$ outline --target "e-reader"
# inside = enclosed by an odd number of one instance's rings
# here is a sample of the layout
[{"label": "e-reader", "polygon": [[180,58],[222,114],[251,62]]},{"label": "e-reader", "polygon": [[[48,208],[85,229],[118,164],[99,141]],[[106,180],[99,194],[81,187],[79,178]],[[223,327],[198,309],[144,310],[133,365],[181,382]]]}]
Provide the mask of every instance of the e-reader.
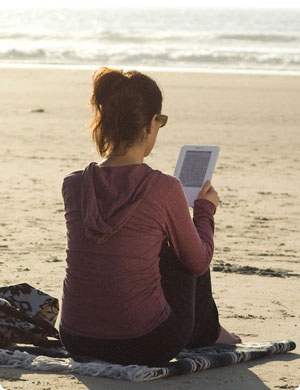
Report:
[{"label": "e-reader", "polygon": [[196,199],[204,184],[207,180],[211,180],[219,153],[219,146],[192,146],[186,145],[181,148],[175,170],[173,175],[181,181],[186,198],[189,206],[193,206]]}]

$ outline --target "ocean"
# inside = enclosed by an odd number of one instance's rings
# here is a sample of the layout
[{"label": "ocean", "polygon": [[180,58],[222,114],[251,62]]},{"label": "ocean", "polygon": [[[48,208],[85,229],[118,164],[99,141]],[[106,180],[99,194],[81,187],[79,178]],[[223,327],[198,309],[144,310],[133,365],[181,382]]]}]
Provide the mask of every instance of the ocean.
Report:
[{"label": "ocean", "polygon": [[253,72],[300,73],[300,9],[190,9],[160,9],[100,8],[96,9],[47,9],[0,10],[0,66],[50,66],[87,67],[110,66],[165,70],[228,72]]}]

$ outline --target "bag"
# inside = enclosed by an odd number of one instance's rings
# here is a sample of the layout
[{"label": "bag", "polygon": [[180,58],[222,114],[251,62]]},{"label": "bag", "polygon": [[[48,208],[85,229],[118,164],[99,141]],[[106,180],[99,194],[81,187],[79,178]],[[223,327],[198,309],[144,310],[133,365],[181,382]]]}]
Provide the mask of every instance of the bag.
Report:
[{"label": "bag", "polygon": [[59,309],[59,303],[57,299],[25,283],[21,284],[0,288],[0,348],[7,347],[15,343],[22,344],[31,344],[44,347],[58,347],[62,345],[59,339],[59,335],[57,330],[54,326],[56,321]]}]

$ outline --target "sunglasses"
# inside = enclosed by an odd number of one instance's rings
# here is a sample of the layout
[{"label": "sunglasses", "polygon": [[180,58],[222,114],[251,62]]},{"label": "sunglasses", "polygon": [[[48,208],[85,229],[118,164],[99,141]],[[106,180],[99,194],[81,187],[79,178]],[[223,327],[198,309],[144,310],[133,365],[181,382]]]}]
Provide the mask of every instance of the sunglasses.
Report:
[{"label": "sunglasses", "polygon": [[168,119],[168,116],[167,115],[159,114],[158,114],[155,119],[156,119],[156,120],[161,122],[161,126],[159,127],[164,127],[167,123]]}]

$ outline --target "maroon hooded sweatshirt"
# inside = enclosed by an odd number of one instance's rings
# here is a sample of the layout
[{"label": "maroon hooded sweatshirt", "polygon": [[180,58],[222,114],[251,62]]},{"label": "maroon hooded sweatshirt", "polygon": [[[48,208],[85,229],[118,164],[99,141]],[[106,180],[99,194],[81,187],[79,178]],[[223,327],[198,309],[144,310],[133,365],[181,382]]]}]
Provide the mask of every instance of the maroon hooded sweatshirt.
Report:
[{"label": "maroon hooded sweatshirt", "polygon": [[148,333],[167,319],[170,309],[164,296],[160,281],[159,262],[159,254],[163,241],[167,238],[181,262],[192,273],[201,275],[208,269],[213,253],[213,239],[215,206],[207,200],[196,200],[194,206],[194,216],[192,221],[181,184],[178,179],[155,170],[144,164],[109,167],[102,167],[92,162],[84,171],[77,171],[65,177],[62,190],[65,206],[65,216],[67,228],[67,266],[62,299],[61,326],[64,331],[74,335],[103,339],[125,339],[142,336]]}]

